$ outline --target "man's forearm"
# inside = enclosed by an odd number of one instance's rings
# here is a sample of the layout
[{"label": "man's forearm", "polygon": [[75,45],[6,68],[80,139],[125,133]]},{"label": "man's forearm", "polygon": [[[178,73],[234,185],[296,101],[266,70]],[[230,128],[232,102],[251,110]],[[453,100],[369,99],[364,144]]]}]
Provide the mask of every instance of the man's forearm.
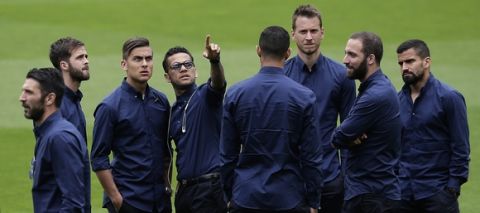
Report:
[{"label": "man's forearm", "polygon": [[211,79],[211,84],[212,88],[219,90],[224,88],[225,86],[225,78],[224,73],[223,66],[220,61],[216,62],[212,62],[210,63],[211,69],[210,75]]},{"label": "man's forearm", "polygon": [[114,181],[113,176],[110,169],[106,169],[108,170],[104,170],[96,171],[96,175],[104,190],[107,195],[114,204],[120,202],[120,204],[123,200],[123,198],[116,185]]}]

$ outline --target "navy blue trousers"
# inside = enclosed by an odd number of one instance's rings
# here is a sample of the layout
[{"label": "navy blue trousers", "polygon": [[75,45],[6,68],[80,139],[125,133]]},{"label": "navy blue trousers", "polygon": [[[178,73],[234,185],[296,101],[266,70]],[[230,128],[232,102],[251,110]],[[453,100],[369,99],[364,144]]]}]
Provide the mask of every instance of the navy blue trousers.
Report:
[{"label": "navy blue trousers", "polygon": [[176,213],[225,213],[227,210],[226,203],[224,198],[219,177],[215,177],[201,182],[196,183],[192,185],[182,185],[179,181],[178,190],[175,196],[175,203]]},{"label": "navy blue trousers", "polygon": [[391,200],[383,197],[382,195],[368,193],[366,194],[359,195],[347,201],[344,201],[344,205],[342,211],[344,213],[398,213],[398,206],[400,201]]},{"label": "navy blue trousers", "polygon": [[341,213],[342,208],[343,204],[344,192],[344,180],[342,174],[339,174],[335,179],[329,182],[325,183],[322,189],[321,202],[321,209],[317,212],[322,213]]},{"label": "navy blue trousers", "polygon": [[445,190],[439,190],[437,193],[430,197],[422,199],[416,200],[402,200],[400,204],[400,211],[398,212],[405,213],[459,213],[459,206],[457,198],[458,196]]}]

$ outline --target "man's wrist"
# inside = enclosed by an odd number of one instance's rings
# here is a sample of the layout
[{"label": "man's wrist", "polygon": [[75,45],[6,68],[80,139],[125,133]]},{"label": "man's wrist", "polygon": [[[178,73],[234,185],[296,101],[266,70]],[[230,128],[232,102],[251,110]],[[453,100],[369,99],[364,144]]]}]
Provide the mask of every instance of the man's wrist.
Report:
[{"label": "man's wrist", "polygon": [[211,59],[209,60],[211,64],[218,64],[220,62],[220,58],[213,58],[215,59]]}]

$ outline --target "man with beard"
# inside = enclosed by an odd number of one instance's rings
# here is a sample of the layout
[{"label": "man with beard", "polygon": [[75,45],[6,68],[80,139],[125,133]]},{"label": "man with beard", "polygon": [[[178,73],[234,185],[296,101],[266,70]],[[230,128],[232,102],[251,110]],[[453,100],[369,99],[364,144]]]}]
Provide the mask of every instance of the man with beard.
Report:
[{"label": "man with beard", "polygon": [[[153,52],[148,39],[140,37],[135,37],[124,42],[122,59],[120,64],[126,75],[121,84],[98,105],[94,113],[95,120],[93,131],[93,139],[91,157],[92,169],[95,173],[104,190],[104,198],[103,207],[108,209],[110,213],[171,213],[169,172],[171,156],[171,150],[167,142],[168,123],[170,110],[170,106],[164,94],[149,86],[148,82],[151,78],[153,73]],[[113,151],[113,158],[111,162],[109,156]]]},{"label": "man with beard", "polygon": [[424,41],[414,39],[403,42],[397,49],[398,60],[401,70],[403,80],[405,84],[398,94],[401,106],[400,114],[403,127],[402,134],[402,151],[399,174],[402,191],[402,197],[401,208],[402,212],[459,212],[458,199],[460,192],[460,186],[467,181],[470,148],[469,143],[469,133],[465,101],[463,96],[458,91],[436,79],[430,71],[431,61],[429,49]]},{"label": "man with beard", "polygon": [[388,212],[395,211],[395,205],[400,199],[400,189],[398,179],[395,171],[400,155],[400,136],[401,126],[399,114],[399,103],[395,89],[389,80],[383,73],[380,67],[383,50],[382,40],[375,34],[368,32],[359,32],[351,35],[345,49],[345,56],[343,61],[347,68],[347,76],[352,79],[358,79],[361,83],[358,90],[358,95],[347,118],[334,131],[332,138],[332,145],[337,148],[349,150],[346,162],[345,181],[345,194],[343,212]]},{"label": "man with beard", "polygon": [[292,17],[292,36],[296,43],[298,52],[297,56],[292,58],[286,62],[284,69],[287,76],[312,90],[316,96],[316,102],[315,106],[320,117],[318,126],[321,137],[316,140],[322,144],[323,155],[322,164],[322,172],[324,176],[324,184],[322,188],[321,203],[320,213],[339,213],[343,204],[344,188],[341,157],[343,159],[345,151],[341,153],[330,145],[330,138],[333,131],[337,125],[337,120],[339,117],[341,122],[345,119],[355,99],[355,81],[348,78],[345,67],[322,54],[320,50],[320,44],[324,36],[324,30],[320,12],[311,5],[301,5],[295,11]]},{"label": "man with beard", "polygon": [[74,38],[68,37],[61,38],[53,43],[50,48],[50,58],[52,65],[62,72],[65,85],[65,96],[62,101],[60,109],[63,116],[65,118],[77,127],[87,143],[86,126],[86,120],[80,104],[83,94],[79,89],[81,82],[89,79],[89,66],[88,55],[84,43]]},{"label": "man with beard", "polygon": [[62,100],[65,87],[60,72],[54,68],[44,68],[38,69],[34,68],[28,72],[19,99],[24,109],[24,116],[28,119],[32,119],[34,124],[34,130],[36,141],[34,155],[31,167],[30,176],[33,181],[32,194],[33,200],[34,212],[38,213],[49,212],[90,212],[90,172],[87,147],[81,134],[72,124],[64,119],[61,113],[58,109]]},{"label": "man with beard", "polygon": [[222,213],[226,211],[226,204],[223,198],[219,171],[220,163],[219,148],[222,108],[222,104],[226,86],[223,67],[220,61],[220,47],[216,44],[210,42],[210,35],[207,35],[203,56],[210,61],[210,79],[204,84],[197,86],[195,80],[198,76],[193,57],[187,49],[177,46],[168,50],[164,57],[163,64],[165,80],[172,84],[177,100],[172,107],[169,137],[175,141],[177,156],[177,170],[178,190],[175,196],[175,208],[177,213]]}]

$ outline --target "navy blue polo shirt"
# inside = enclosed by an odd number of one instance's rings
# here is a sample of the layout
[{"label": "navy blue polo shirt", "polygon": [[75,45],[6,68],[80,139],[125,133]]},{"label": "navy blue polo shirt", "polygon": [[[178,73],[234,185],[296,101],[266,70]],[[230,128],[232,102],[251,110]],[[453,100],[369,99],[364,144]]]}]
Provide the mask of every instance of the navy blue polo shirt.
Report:
[{"label": "navy blue polo shirt", "polygon": [[402,135],[402,154],[400,162],[400,178],[402,190],[402,199],[422,199],[432,196],[439,190],[444,190],[447,186],[460,191],[460,185],[467,181],[470,148],[469,143],[469,132],[465,100],[459,92],[438,80],[431,73],[429,79],[414,102],[411,99],[409,86],[405,84],[398,94],[401,106],[401,119],[403,128]]},{"label": "navy blue polo shirt", "polygon": [[321,161],[322,157],[321,144],[315,140],[319,137],[318,128],[318,115],[315,111],[315,94],[310,90],[287,77],[281,68],[273,67],[263,67],[258,74],[231,87],[227,93],[224,102],[220,150],[222,164],[221,171],[223,185],[228,200],[243,208],[277,210],[288,210],[305,203],[311,207],[316,208],[320,206],[320,188],[322,184]]},{"label": "navy blue polo shirt", "polygon": [[[166,155],[170,158],[167,142],[167,130],[170,107],[166,95],[152,88],[147,86],[144,97],[136,91],[124,80],[121,85],[103,100],[97,107],[94,114],[95,118],[93,133],[93,140],[91,156],[92,171],[111,169],[115,184],[122,195],[125,202],[136,208],[149,212],[153,210],[155,205],[160,213],[165,206],[170,204],[169,197],[165,197],[165,185],[163,175],[166,170],[163,159]],[[109,162],[109,155],[113,151],[113,160]],[[105,194],[104,205],[110,201]]]},{"label": "navy blue polo shirt", "polygon": [[325,56],[321,55],[313,66],[311,72],[299,56],[294,57],[287,61],[284,68],[286,75],[296,81],[310,89],[316,94],[316,102],[315,106],[319,115],[319,123],[318,127],[320,131],[320,137],[317,141],[322,144],[323,155],[322,168],[325,183],[333,180],[341,173],[341,168],[338,151],[331,146],[330,142],[332,133],[336,126],[339,117],[342,122],[348,114],[354,102],[356,93],[355,81],[348,79],[346,73],[346,68],[342,65]]},{"label": "navy blue polo shirt", "polygon": [[349,149],[349,153],[347,157],[345,180],[345,200],[349,200],[358,195],[369,193],[379,194],[391,200],[400,200],[400,188],[397,175],[394,170],[397,168],[400,155],[400,139],[401,125],[399,111],[399,103],[395,89],[388,78],[383,74],[381,70],[377,70],[367,79],[360,84],[356,100],[348,116],[340,126],[336,128],[332,137],[332,143],[337,147],[344,148],[348,148],[347,144],[349,144],[364,133],[369,137],[361,144]]},{"label": "navy blue polo shirt", "polygon": [[32,163],[33,179],[33,185],[32,189],[34,212],[90,212],[90,171],[87,148],[83,138],[76,128],[69,122],[63,118],[59,110],[49,116],[42,124],[34,128],[36,140],[34,159]]},{"label": "navy blue polo shirt", "polygon": [[175,141],[177,154],[177,180],[194,178],[206,174],[214,172],[218,172],[220,164],[219,153],[219,148],[222,108],[222,103],[225,89],[218,91],[212,88],[209,81],[199,86],[193,85],[183,94],[177,97],[177,100],[172,107],[171,123],[170,130],[170,136]]},{"label": "navy blue polo shirt", "polygon": [[79,131],[82,135],[85,140],[85,144],[87,141],[86,126],[86,122],[84,113],[82,110],[80,103],[83,96],[80,90],[73,92],[70,88],[66,87],[65,90],[60,109],[62,114],[65,119],[73,124]]}]

